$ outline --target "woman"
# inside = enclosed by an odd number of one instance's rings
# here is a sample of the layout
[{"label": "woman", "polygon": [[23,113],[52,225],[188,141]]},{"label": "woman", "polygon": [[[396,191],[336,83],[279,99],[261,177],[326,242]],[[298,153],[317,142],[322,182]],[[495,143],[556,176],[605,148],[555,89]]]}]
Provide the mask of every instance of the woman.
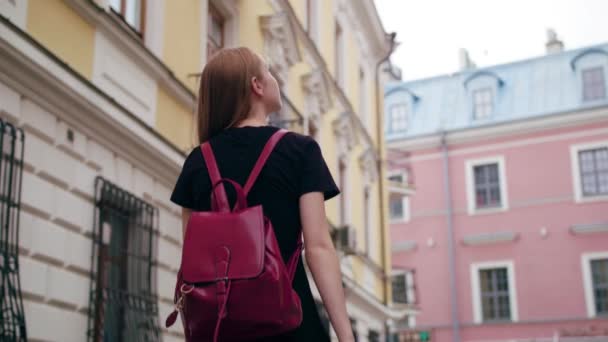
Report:
[{"label": "woman", "polygon": [[[284,261],[296,250],[298,232],[302,229],[306,248],[305,257],[339,340],[349,342],[354,340],[346,308],[338,259],[329,234],[324,205],[324,201],[339,194],[317,143],[309,137],[290,132],[281,139],[268,159],[248,197],[250,205],[262,204],[265,216],[271,220]],[[208,141],[212,147],[222,176],[244,184],[264,145],[277,128],[266,125],[268,115],[281,109],[281,99],[278,83],[260,57],[247,48],[242,48],[220,50],[204,68],[200,84],[198,110],[198,134],[200,143]],[[183,207],[182,216],[184,233],[192,210],[201,211],[210,211],[211,183],[199,146],[187,157],[171,197],[173,202]],[[285,335],[264,339],[264,341],[301,341],[312,342],[329,341],[329,337],[322,324],[311,292],[303,264],[300,259],[296,272],[293,285],[302,302],[303,319],[299,328]],[[234,204],[234,193],[226,186],[230,202]]]}]

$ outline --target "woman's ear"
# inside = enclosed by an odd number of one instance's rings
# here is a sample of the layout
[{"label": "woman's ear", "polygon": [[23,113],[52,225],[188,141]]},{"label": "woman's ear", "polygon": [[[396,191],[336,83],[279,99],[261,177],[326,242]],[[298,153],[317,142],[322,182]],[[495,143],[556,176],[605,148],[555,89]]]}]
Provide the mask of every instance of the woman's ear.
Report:
[{"label": "woman's ear", "polygon": [[264,95],[264,90],[263,85],[260,79],[259,78],[254,76],[254,77],[251,78],[251,88],[253,93],[261,97]]}]

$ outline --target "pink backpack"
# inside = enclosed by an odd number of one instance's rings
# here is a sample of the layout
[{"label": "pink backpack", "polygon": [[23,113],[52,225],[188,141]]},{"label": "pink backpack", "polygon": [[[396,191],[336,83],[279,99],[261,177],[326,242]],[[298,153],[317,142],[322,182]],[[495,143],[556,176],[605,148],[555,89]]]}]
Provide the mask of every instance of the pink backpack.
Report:
[{"label": "pink backpack", "polygon": [[[285,266],[270,220],[264,216],[261,205],[249,207],[246,197],[276,144],[288,131],[279,129],[267,142],[244,187],[232,180],[221,177],[210,144],[202,143],[201,148],[213,187],[211,195],[212,212],[193,212],[187,224],[182,253],[182,259],[175,292],[175,309],[167,318],[166,327],[173,325],[180,311],[187,341],[217,341],[219,335],[223,341],[241,341],[281,334],[297,328],[303,320],[300,299],[291,286],[302,247],[300,231],[297,248]],[[234,208],[230,209],[223,183],[230,183],[236,189],[237,199]]]}]

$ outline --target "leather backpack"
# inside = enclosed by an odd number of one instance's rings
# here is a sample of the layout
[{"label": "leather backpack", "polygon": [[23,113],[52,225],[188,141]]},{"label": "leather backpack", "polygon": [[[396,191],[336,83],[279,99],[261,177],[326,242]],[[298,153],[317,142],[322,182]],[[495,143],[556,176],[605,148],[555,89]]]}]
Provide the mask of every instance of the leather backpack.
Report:
[{"label": "leather backpack", "polygon": [[[270,220],[264,216],[262,206],[247,206],[247,196],[274,147],[287,131],[279,129],[267,142],[244,187],[231,179],[221,178],[211,146],[208,142],[201,144],[201,148],[211,181],[211,211],[193,211],[187,224],[182,251],[182,258],[175,291],[175,309],[166,320],[166,327],[173,325],[179,311],[187,341],[219,341],[242,341],[276,335],[296,329],[302,322],[301,300],[291,286],[303,245],[300,231],[296,250],[285,265]],[[223,184],[231,184],[236,192],[236,203],[231,209]]]}]

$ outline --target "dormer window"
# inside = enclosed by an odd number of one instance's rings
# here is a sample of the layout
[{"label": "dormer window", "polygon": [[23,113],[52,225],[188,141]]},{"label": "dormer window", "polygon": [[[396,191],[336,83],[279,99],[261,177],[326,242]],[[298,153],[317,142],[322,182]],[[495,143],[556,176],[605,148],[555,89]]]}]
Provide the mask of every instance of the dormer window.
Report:
[{"label": "dormer window", "polygon": [[473,99],[473,114],[475,119],[483,119],[488,117],[492,114],[493,110],[493,95],[491,87],[486,87],[480,89],[474,90],[472,94]]},{"label": "dormer window", "polygon": [[399,103],[394,105],[390,107],[389,115],[390,125],[391,131],[395,132],[398,131],[403,131],[407,130],[408,126],[408,118],[407,116],[408,112],[408,108],[407,104],[403,103]]},{"label": "dormer window", "polygon": [[582,81],[583,101],[592,101],[604,99],[606,98],[606,84],[604,72],[604,68],[600,66],[584,69],[581,71]]}]

